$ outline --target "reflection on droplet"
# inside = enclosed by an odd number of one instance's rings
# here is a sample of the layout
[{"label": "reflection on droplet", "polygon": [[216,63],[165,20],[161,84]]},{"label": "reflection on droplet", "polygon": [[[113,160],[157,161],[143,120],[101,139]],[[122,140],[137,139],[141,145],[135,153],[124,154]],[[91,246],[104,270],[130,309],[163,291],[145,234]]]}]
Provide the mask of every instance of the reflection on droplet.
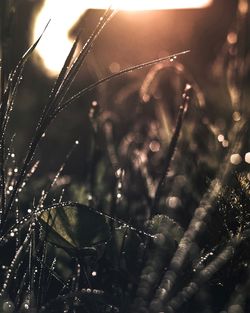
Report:
[{"label": "reflection on droplet", "polygon": [[229,144],[228,140],[223,140],[222,145],[225,149],[227,146],[228,148]]},{"label": "reflection on droplet", "polygon": [[109,69],[111,73],[118,73],[120,70],[120,64],[116,62],[114,62],[110,64]]},{"label": "reflection on droplet", "polygon": [[237,165],[241,163],[242,159],[240,155],[238,154],[232,154],[230,157],[230,162],[235,165]]},{"label": "reflection on droplet", "polygon": [[98,272],[94,271],[90,274],[94,277],[98,274],[96,273]]},{"label": "reflection on droplet", "polygon": [[24,309],[27,310],[29,310],[29,304],[27,303],[24,304]]},{"label": "reflection on droplet", "polygon": [[168,206],[172,209],[174,209],[180,206],[181,205],[181,201],[178,197],[172,196],[173,197],[168,197],[166,200]]},{"label": "reflection on droplet", "polygon": [[10,313],[14,312],[15,308],[13,302],[11,301],[5,301],[2,306],[3,312],[4,313]]},{"label": "reflection on droplet", "polygon": [[147,94],[144,94],[142,97],[143,102],[145,103],[149,102],[150,98],[151,97]]},{"label": "reflection on droplet", "polygon": [[234,115],[232,116],[234,121],[236,122],[241,120],[241,116],[240,112],[236,111],[232,114]]},{"label": "reflection on droplet", "polygon": [[229,32],[227,36],[227,40],[229,44],[235,44],[237,41],[237,33],[233,32]]},{"label": "reflection on droplet", "polygon": [[117,169],[117,171],[115,173],[116,177],[119,178],[121,177],[122,173],[122,169],[121,168]]},{"label": "reflection on droplet", "polygon": [[158,142],[159,141],[153,140],[149,145],[150,150],[153,152],[158,152],[160,149],[160,143]]},{"label": "reflection on droplet", "polygon": [[245,155],[245,162],[250,164],[250,152],[247,152]]},{"label": "reflection on droplet", "polygon": [[245,0],[241,1],[243,0],[239,1],[238,5],[238,9],[241,14],[243,15],[247,14],[248,10],[248,2]]},{"label": "reflection on droplet", "polygon": [[77,141],[76,139],[75,144],[78,145],[79,143],[78,139]]},{"label": "reflection on droplet", "polygon": [[122,197],[121,193],[118,193],[117,195],[117,199],[120,199]]},{"label": "reflection on droplet", "polygon": [[224,135],[220,134],[219,134],[217,138],[219,142],[223,142],[224,140]]}]

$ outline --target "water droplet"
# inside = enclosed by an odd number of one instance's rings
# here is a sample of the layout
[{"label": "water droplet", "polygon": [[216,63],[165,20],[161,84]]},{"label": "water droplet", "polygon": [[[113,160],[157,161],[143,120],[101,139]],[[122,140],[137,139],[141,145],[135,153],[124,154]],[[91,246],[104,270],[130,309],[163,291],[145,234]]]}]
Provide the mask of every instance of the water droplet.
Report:
[{"label": "water droplet", "polygon": [[109,67],[110,72],[113,73],[118,73],[119,72],[121,68],[119,63],[115,62],[112,62]]},{"label": "water droplet", "polygon": [[149,145],[150,150],[153,152],[158,152],[160,149],[160,143],[158,142],[159,141],[153,140]]},{"label": "water droplet", "polygon": [[241,163],[242,159],[240,155],[238,154],[232,154],[230,157],[230,162],[235,165],[237,165]]},{"label": "water droplet", "polygon": [[230,45],[231,43],[231,45],[236,43],[237,41],[237,33],[233,32],[229,32],[227,36],[227,40]]},{"label": "water droplet", "polygon": [[246,163],[250,164],[250,152],[248,152],[246,153],[244,158]]},{"label": "water droplet", "polygon": [[223,142],[224,140],[225,139],[223,134],[219,134],[217,138],[219,142]]},{"label": "water droplet", "polygon": [[116,177],[119,178],[121,177],[122,173],[122,169],[121,168],[117,169],[117,171],[115,173]]},{"label": "water droplet", "polygon": [[241,116],[240,112],[236,111],[233,113],[233,119],[236,123],[237,122],[241,120]]},{"label": "water droplet", "polygon": [[151,97],[147,94],[144,94],[142,97],[143,102],[145,103],[149,102],[150,98]]},{"label": "water droplet", "polygon": [[227,146],[228,148],[229,144],[228,140],[223,140],[222,145],[225,149]]},{"label": "water droplet", "polygon": [[94,271],[90,274],[94,277],[97,276],[97,272],[95,271]]},{"label": "water droplet", "polygon": [[15,307],[12,301],[5,301],[2,306],[3,310],[3,313],[10,313],[14,312],[15,308]]},{"label": "water droplet", "polygon": [[121,193],[118,193],[117,195],[117,199],[121,199],[122,196]]},{"label": "water droplet", "polygon": [[76,139],[75,144],[78,145],[79,143],[78,139],[77,141]]},{"label": "water droplet", "polygon": [[29,304],[27,303],[24,304],[24,309],[27,310],[29,310]]},{"label": "water droplet", "polygon": [[181,205],[181,201],[178,197],[172,196],[173,197],[168,197],[166,200],[166,202],[169,207],[169,208],[174,209],[180,206]]},{"label": "water droplet", "polygon": [[11,157],[14,158],[15,156],[14,152],[13,154],[12,152]]}]

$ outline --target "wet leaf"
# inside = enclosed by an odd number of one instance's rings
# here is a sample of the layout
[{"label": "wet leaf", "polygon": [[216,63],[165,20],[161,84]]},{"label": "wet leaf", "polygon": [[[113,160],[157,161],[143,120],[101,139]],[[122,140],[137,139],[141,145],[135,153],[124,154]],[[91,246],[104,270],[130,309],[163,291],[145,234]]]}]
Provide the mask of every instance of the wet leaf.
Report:
[{"label": "wet leaf", "polygon": [[40,216],[40,220],[48,236],[48,240],[52,243],[72,253],[78,253],[87,249],[90,250],[95,249],[100,250],[109,239],[110,236],[109,227],[104,216],[96,214],[93,210],[90,210],[86,205],[81,205],[81,207],[68,206],[56,208],[53,208],[48,211],[43,212]]}]

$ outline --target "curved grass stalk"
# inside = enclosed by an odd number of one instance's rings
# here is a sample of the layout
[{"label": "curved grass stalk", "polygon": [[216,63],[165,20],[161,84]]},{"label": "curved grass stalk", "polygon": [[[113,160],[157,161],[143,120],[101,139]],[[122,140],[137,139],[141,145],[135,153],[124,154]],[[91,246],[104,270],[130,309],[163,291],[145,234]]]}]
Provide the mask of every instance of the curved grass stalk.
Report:
[{"label": "curved grass stalk", "polygon": [[[126,68],[118,72],[103,78],[92,84],[84,88],[63,103],[62,104],[60,108],[58,108],[58,112],[62,111],[65,108],[71,103],[78,99],[85,94],[91,91],[100,85],[113,79],[121,76],[127,73],[135,70],[139,70],[149,66],[151,66],[161,62],[168,61],[172,60],[178,56],[186,54],[190,52],[190,50],[185,50],[187,51],[184,51],[167,56],[150,61]],[[57,114],[57,112],[54,113]]]},{"label": "curved grass stalk", "polygon": [[62,207],[74,207],[88,210],[98,215],[104,216],[106,218],[112,220],[122,226],[138,233],[138,234],[146,236],[151,238],[155,238],[155,236],[143,230],[138,229],[117,218],[115,218],[103,212],[97,210],[93,208],[77,202],[67,201],[68,202],[64,202],[54,203],[48,206],[42,208],[38,207],[36,211],[28,214],[20,220],[19,219],[19,224],[20,225],[14,224],[6,233],[6,234],[0,237],[0,246],[2,246],[7,243],[9,239],[13,238],[17,232],[17,227],[19,226],[19,231],[24,227],[30,224],[32,220],[36,219],[37,218],[44,212],[46,212],[52,209],[54,209]]}]

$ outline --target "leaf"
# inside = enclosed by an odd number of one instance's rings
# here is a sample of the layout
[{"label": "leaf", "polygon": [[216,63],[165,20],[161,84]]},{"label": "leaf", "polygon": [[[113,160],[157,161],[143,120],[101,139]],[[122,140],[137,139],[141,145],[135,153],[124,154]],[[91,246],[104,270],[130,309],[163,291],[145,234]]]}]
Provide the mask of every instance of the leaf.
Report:
[{"label": "leaf", "polygon": [[48,239],[51,243],[63,248],[71,253],[79,253],[79,251],[83,250],[87,251],[87,247],[89,250],[104,246],[104,243],[108,241],[110,237],[109,227],[104,216],[97,214],[86,206],[82,205],[80,206],[69,206],[53,208],[40,214],[40,220],[41,223],[47,231]]}]

